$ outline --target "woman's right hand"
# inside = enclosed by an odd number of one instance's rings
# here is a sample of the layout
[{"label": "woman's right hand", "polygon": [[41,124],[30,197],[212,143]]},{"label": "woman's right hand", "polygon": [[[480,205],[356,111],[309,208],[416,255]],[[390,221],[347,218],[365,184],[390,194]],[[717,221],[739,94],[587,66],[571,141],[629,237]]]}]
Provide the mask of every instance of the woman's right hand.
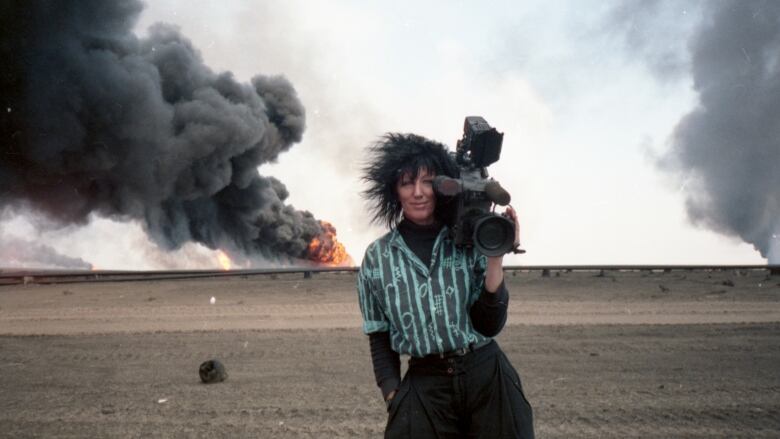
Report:
[{"label": "woman's right hand", "polygon": [[392,390],[385,398],[385,404],[388,412],[389,412],[391,403],[397,392],[397,390]]}]

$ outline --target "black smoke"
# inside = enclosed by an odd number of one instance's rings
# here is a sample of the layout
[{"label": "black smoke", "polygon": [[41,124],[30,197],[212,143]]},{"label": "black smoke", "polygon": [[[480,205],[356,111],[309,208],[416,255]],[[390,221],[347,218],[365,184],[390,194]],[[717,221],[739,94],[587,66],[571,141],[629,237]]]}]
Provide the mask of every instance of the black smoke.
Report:
[{"label": "black smoke", "polygon": [[662,161],[665,167],[677,173],[686,181],[687,211],[692,221],[722,233],[736,236],[753,245],[771,263],[780,262],[778,239],[780,232],[780,1],[720,1],[708,3],[708,13],[690,41],[693,85],[698,94],[698,105],[677,124],[672,137],[672,148]]},{"label": "black smoke", "polygon": [[196,47],[172,25],[158,24],[150,28],[148,37],[141,38],[131,32],[144,6],[137,0],[82,0],[76,1],[2,0],[0,14],[0,84],[2,88],[0,126],[0,207],[29,208],[64,224],[86,224],[92,213],[117,220],[139,220],[153,239],[165,249],[175,249],[192,239],[211,248],[224,248],[250,257],[261,256],[274,259],[306,257],[307,244],[323,230],[313,215],[284,204],[289,192],[279,180],[259,175],[257,166],[272,161],[301,139],[305,124],[304,109],[290,83],[281,76],[256,76],[248,83],[237,82],[230,72],[216,73],[205,65]]}]

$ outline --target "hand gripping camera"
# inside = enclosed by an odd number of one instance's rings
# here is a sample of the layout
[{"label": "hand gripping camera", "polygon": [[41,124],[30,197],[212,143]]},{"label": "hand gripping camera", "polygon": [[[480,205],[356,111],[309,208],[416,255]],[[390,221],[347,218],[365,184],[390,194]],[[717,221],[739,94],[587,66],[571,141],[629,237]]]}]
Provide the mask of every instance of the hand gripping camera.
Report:
[{"label": "hand gripping camera", "polygon": [[488,177],[487,167],[499,159],[504,135],[493,128],[481,116],[470,116],[465,118],[463,137],[457,143],[455,158],[461,175],[456,179],[445,176],[436,176],[434,182],[434,188],[437,193],[446,196],[457,196],[457,213],[453,232],[455,244],[461,246],[474,246],[480,252],[487,256],[499,256],[509,252],[524,253],[521,249],[515,247],[515,223],[507,217],[492,212],[495,204],[505,206],[510,203],[511,196],[498,182]]}]

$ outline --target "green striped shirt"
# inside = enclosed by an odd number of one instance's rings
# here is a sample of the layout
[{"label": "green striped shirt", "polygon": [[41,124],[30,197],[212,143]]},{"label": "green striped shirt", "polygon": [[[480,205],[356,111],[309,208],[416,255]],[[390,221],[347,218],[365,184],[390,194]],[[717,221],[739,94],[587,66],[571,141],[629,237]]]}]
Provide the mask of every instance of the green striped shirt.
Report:
[{"label": "green striped shirt", "polygon": [[440,232],[434,244],[430,266],[426,267],[406,244],[396,228],[374,242],[367,248],[358,276],[357,285],[360,307],[364,322],[363,331],[367,334],[389,330],[393,351],[417,357],[459,349],[488,339],[473,328],[469,315],[469,309],[479,297],[483,289],[487,258],[474,250],[456,247],[449,237],[449,230],[445,225]]}]

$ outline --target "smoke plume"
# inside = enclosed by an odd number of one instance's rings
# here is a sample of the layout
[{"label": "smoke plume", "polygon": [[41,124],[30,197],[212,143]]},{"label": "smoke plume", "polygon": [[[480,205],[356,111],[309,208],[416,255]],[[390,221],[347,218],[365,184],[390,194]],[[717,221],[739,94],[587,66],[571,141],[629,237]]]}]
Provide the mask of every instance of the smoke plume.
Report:
[{"label": "smoke plume", "polygon": [[20,238],[5,234],[0,231],[0,266],[7,268],[15,267],[32,268],[51,268],[74,269],[83,269],[88,270],[92,268],[91,264],[79,258],[69,257],[61,254],[51,247],[44,244],[29,242]]},{"label": "smoke plume", "polygon": [[699,96],[698,106],[683,118],[676,127],[672,139],[672,148],[662,161],[662,165],[680,175],[686,183],[687,211],[692,221],[725,234],[734,235],[752,244],[771,264],[780,262],[778,239],[780,232],[780,75],[780,3],[773,1],[723,1],[708,3],[710,11],[690,41],[694,87]]},{"label": "smoke plume", "polygon": [[700,0],[688,0],[684,2],[649,0],[621,0],[608,10],[598,30],[610,36],[617,36],[618,47],[633,59],[640,59],[659,80],[675,80],[686,73],[690,63],[683,42],[689,35],[691,23],[699,19],[701,6]]},{"label": "smoke plume", "polygon": [[301,139],[305,124],[304,110],[291,84],[284,77],[256,75],[249,83],[238,82],[230,72],[216,73],[206,66],[193,44],[172,25],[158,24],[150,28],[148,37],[140,38],[131,32],[144,6],[137,0],[85,0],[74,2],[23,0],[2,2],[0,14],[1,98],[0,141],[0,205],[32,208],[63,224],[86,224],[91,213],[114,219],[140,221],[149,235],[164,249],[176,249],[192,239],[213,249],[222,248],[250,257],[260,256],[273,259],[306,258],[309,243],[325,231],[311,213],[284,204],[289,192],[277,178],[260,176],[256,167],[274,160]]}]

